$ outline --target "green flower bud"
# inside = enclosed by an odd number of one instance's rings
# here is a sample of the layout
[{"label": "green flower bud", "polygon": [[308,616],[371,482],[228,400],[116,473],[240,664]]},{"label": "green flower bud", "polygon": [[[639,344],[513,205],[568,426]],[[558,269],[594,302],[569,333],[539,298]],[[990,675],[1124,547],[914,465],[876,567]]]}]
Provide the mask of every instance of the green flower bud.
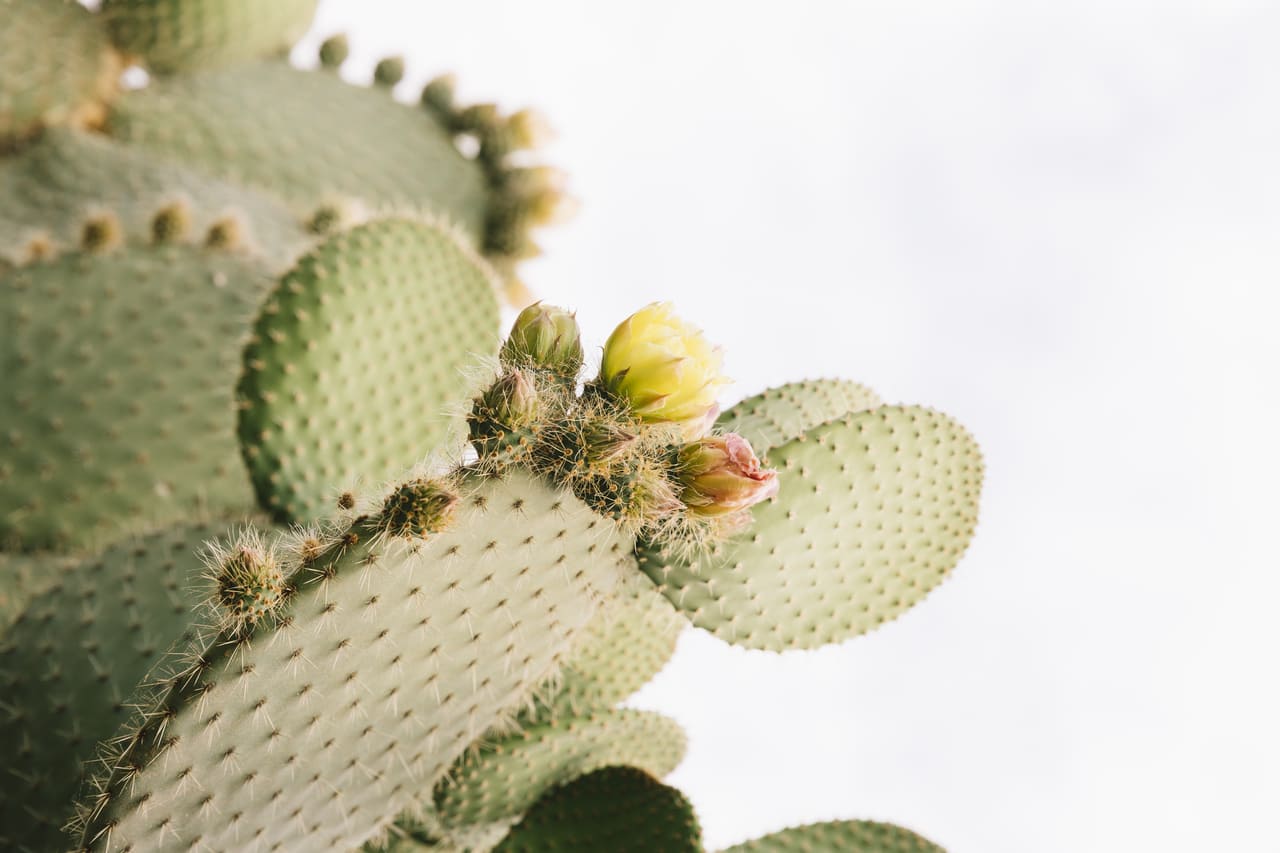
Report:
[{"label": "green flower bud", "polygon": [[569,381],[575,381],[583,363],[583,352],[578,324],[573,314],[557,307],[535,303],[522,311],[517,318],[507,339],[500,352],[500,362],[506,367],[533,367],[544,368]]},{"label": "green flower bud", "polygon": [[424,538],[444,530],[451,520],[459,500],[458,495],[444,484],[423,477],[399,484],[385,500],[382,511],[382,521],[387,531],[393,535],[414,538]]},{"label": "green flower bud", "polygon": [[374,72],[374,82],[378,85],[389,87],[394,87],[403,78],[405,69],[403,57],[393,56],[385,58],[377,63]]},{"label": "green flower bud", "polygon": [[514,369],[504,374],[482,393],[475,403],[468,421],[471,439],[481,456],[486,456],[497,450],[518,446],[524,441],[530,440],[542,412],[542,401],[532,378],[526,370]]},{"label": "green flower bud", "polygon": [[278,610],[285,598],[286,584],[283,572],[273,551],[264,545],[259,537],[245,534],[239,543],[226,550],[216,547],[210,557],[209,565],[216,585],[216,600],[227,627],[239,631],[246,631]]},{"label": "green flower bud", "polygon": [[328,68],[337,68],[345,62],[349,54],[349,46],[347,38],[344,34],[337,34],[325,40],[321,45],[319,51],[319,58],[322,66]]}]

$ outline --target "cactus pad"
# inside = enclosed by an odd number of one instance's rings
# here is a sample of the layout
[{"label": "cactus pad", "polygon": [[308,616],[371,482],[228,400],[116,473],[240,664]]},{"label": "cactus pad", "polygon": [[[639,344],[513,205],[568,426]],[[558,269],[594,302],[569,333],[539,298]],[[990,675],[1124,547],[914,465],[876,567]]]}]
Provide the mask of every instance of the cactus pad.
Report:
[{"label": "cactus pad", "polygon": [[119,220],[124,233],[134,239],[150,239],[155,212],[175,202],[185,202],[189,210],[189,240],[205,243],[214,224],[232,222],[241,232],[231,248],[251,251],[273,267],[285,268],[311,241],[295,214],[282,203],[267,196],[200,175],[99,135],[59,127],[45,132],[40,139],[12,157],[0,161],[0,254],[19,264],[30,259],[33,241],[46,240],[53,253],[79,245],[84,219],[96,211],[110,209]]},{"label": "cactus pad", "polygon": [[49,125],[65,124],[81,126],[99,123],[105,111],[104,101],[113,92],[120,63],[93,15],[73,0],[6,0],[0,30],[0,149]]},{"label": "cactus pad", "polygon": [[111,39],[123,53],[141,58],[152,71],[163,73],[220,66],[251,59],[287,53],[294,42],[306,32],[316,11],[316,0],[134,0],[103,0],[101,10]]},{"label": "cactus pad", "polygon": [[534,712],[521,716],[526,725],[566,717],[578,716],[612,707],[625,699],[654,677],[671,658],[679,635],[686,623],[665,598],[651,595],[623,599],[600,611],[583,633],[562,665],[553,689],[538,698]]},{"label": "cactus pad", "polygon": [[158,80],[121,98],[109,119],[108,132],[173,162],[276,195],[292,204],[301,215],[335,197],[356,198],[375,208],[390,206],[430,210],[458,224],[479,243],[489,200],[488,181],[480,165],[465,158],[454,145],[452,136],[427,110],[398,103],[384,89],[355,87],[326,71],[299,71],[282,62],[272,61]]},{"label": "cactus pad", "polygon": [[603,767],[621,764],[639,767],[656,776],[665,776],[682,760],[685,749],[685,734],[675,722],[657,713],[631,710],[604,710],[586,717],[560,719],[553,723],[532,726],[510,737],[467,754],[436,793],[436,812],[445,826],[477,826],[515,819],[529,809],[546,790]]},{"label": "cactus pad", "polygon": [[0,716],[0,764],[10,770],[0,776],[0,849],[65,849],[64,823],[72,814],[84,763],[93,758],[96,744],[112,734],[130,715],[125,702],[140,680],[189,626],[201,595],[197,582],[202,567],[195,553],[203,541],[224,531],[219,525],[188,524],[117,544],[101,554],[65,568],[46,580],[47,590],[32,599],[0,643],[0,691],[5,697],[6,713]]},{"label": "cactus pad", "polygon": [[781,491],[776,498],[753,509],[753,528],[691,564],[657,551],[641,551],[640,566],[669,599],[695,623],[725,640],[749,647],[776,650],[810,648],[863,634],[911,607],[942,581],[959,560],[975,529],[983,469],[981,457],[973,438],[951,418],[920,407],[885,406],[821,425],[768,452],[769,462],[780,470]]},{"label": "cactus pad", "polygon": [[[0,424],[6,451],[0,466],[0,544],[21,548],[81,548],[143,522],[155,525],[181,518],[193,509],[241,510],[253,504],[235,439],[234,388],[249,317],[272,281],[255,262],[238,254],[179,245],[124,246],[111,251],[76,251],[1,274],[0,316],[8,333],[0,342],[6,386]],[[117,239],[109,217],[85,229],[104,248]]]},{"label": "cactus pad", "polygon": [[724,432],[735,432],[747,439],[758,454],[765,456],[769,449],[800,437],[808,430],[851,413],[877,408],[882,402],[874,391],[858,383],[846,380],[821,379],[790,383],[770,389],[738,403],[721,415],[716,426]]},{"label": "cactus pad", "polygon": [[65,556],[47,553],[35,554],[17,554],[0,552],[0,631],[4,630],[24,609],[30,599],[54,584],[63,569],[74,560]]},{"label": "cactus pad", "polygon": [[616,853],[702,853],[700,827],[691,804],[679,790],[665,785],[641,770],[629,767],[608,767],[581,777],[544,795],[495,849],[495,853],[593,853],[598,850]]},{"label": "cactus pad", "polygon": [[790,828],[725,849],[722,853],[825,853],[830,850],[845,853],[945,853],[943,848],[908,830],[890,824],[867,821],[834,821]]},{"label": "cactus pad", "polygon": [[280,519],[309,520],[323,515],[337,491],[357,477],[376,484],[425,456],[461,428],[443,410],[467,396],[470,387],[462,372],[481,354],[497,352],[499,317],[494,285],[481,264],[446,230],[414,220],[379,220],[336,235],[305,256],[264,303],[245,357],[245,370],[239,389],[241,400],[240,434],[246,459],[262,505]]},{"label": "cactus pad", "polygon": [[304,562],[292,576],[294,590],[281,611],[241,636],[207,635],[196,641],[149,696],[135,697],[142,714],[117,740],[120,747],[83,806],[81,844],[96,850],[151,849],[340,849],[357,847],[388,824],[506,709],[522,701],[617,582],[631,546],[581,503],[514,472],[505,480],[468,481],[452,528],[425,541],[390,538],[376,518],[363,517],[325,539],[324,549],[300,548]]}]

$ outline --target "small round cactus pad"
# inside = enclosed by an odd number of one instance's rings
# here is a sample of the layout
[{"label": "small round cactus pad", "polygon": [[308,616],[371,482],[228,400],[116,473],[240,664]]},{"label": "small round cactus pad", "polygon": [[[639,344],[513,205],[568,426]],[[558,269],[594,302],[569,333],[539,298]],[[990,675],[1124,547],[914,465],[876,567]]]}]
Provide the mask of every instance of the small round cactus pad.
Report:
[{"label": "small round cactus pad", "polygon": [[595,853],[600,850],[615,853],[701,853],[700,828],[691,804],[679,790],[665,785],[636,767],[605,767],[545,794],[496,848],[494,853]]},{"label": "small round cactus pad", "polygon": [[534,726],[468,754],[436,793],[437,816],[446,826],[483,824],[515,818],[529,809],[546,790],[602,767],[619,764],[640,767],[656,776],[666,776],[683,758],[686,744],[684,733],[675,722],[657,713],[631,710],[605,710],[580,718],[565,718],[549,724]]},{"label": "small round cactus pad", "polygon": [[323,517],[339,491],[357,481],[379,484],[445,444],[459,426],[446,410],[470,392],[465,372],[481,355],[497,353],[499,320],[496,287],[483,266],[450,232],[438,226],[407,219],[377,220],[334,235],[301,259],[262,306],[245,359],[245,371],[240,384],[240,434],[251,475],[262,505],[280,520],[305,521]]},{"label": "small round cactus pad", "polygon": [[790,828],[725,849],[722,853],[836,853],[945,853],[944,849],[915,833],[900,827],[884,823],[848,820],[820,823]]},{"label": "small round cactus pad", "polygon": [[829,421],[841,418],[851,413],[872,409],[882,405],[878,395],[867,387],[853,381],[836,379],[822,379],[794,382],[773,388],[737,403],[718,418],[717,425],[722,431],[738,433],[748,440],[757,453],[767,454],[768,450],[803,436],[806,431]]},{"label": "small round cactus pad", "polygon": [[624,598],[611,606],[602,609],[575,643],[572,651],[562,664],[552,689],[539,692],[534,710],[520,718],[527,724],[580,715],[614,706],[641,688],[657,674],[673,655],[678,637],[686,623],[664,598],[650,593]]},{"label": "small round cactus pad", "polygon": [[754,508],[752,528],[691,562],[657,548],[640,549],[640,566],[669,599],[696,624],[735,644],[770,650],[810,648],[860,635],[901,614],[939,584],[960,559],[975,529],[983,466],[975,441],[956,421],[921,407],[886,406],[850,414],[807,429],[779,446],[763,448],[768,463],[779,470],[779,496]]}]

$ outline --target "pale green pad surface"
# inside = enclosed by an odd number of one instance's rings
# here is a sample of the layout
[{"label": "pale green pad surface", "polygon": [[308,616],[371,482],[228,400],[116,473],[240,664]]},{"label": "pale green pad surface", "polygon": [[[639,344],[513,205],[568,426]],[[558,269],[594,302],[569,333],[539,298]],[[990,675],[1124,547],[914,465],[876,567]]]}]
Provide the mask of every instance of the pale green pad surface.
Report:
[{"label": "pale green pad surface", "polygon": [[203,542],[226,532],[224,526],[192,524],[124,541],[101,554],[64,568],[46,582],[46,591],[34,598],[0,642],[0,690],[7,708],[0,720],[0,783],[0,848],[65,849],[69,842],[61,827],[72,814],[84,763],[95,757],[95,744],[112,734],[130,715],[125,703],[139,681],[190,625],[192,607],[200,600],[200,561],[195,554]]},{"label": "pale green pad surface", "polygon": [[315,12],[318,0],[153,0],[102,0],[102,14],[113,42],[125,53],[142,57],[151,70],[163,73],[231,64],[239,61],[285,53],[307,31]]},{"label": "pale green pad surface", "polygon": [[791,828],[725,849],[722,853],[844,853],[945,853],[944,849],[911,831],[889,824],[866,821],[834,821]]},{"label": "pale green pad surface", "polygon": [[469,753],[450,774],[449,781],[436,791],[437,817],[447,826],[473,826],[514,818],[527,811],[546,790],[610,764],[636,766],[656,776],[666,776],[684,758],[685,734],[675,722],[657,713],[631,710],[606,710],[584,717],[559,719],[554,723],[532,726],[512,736]]},{"label": "pale green pad surface", "polygon": [[94,101],[113,66],[105,34],[91,13],[71,0],[5,0],[0,6],[0,141],[12,134],[24,134],[45,123],[57,123],[70,119],[82,105]]},{"label": "pale green pad surface", "polygon": [[262,505],[279,518],[305,521],[325,515],[338,491],[357,481],[377,484],[436,450],[462,426],[446,411],[468,397],[470,386],[464,375],[480,355],[497,352],[499,316],[493,284],[470,254],[438,227],[408,220],[382,220],[338,234],[305,256],[264,304],[245,355],[245,372],[239,387],[242,404],[239,430],[251,474]]},{"label": "pale green pad surface", "polygon": [[545,795],[536,803],[496,849],[496,853],[641,853],[699,853],[703,849],[700,841],[701,831],[691,804],[681,792],[663,784],[639,769],[628,767],[609,767],[584,776]]},{"label": "pale green pad surface", "polygon": [[117,216],[126,233],[136,240],[150,239],[152,218],[158,209],[178,201],[185,202],[190,213],[192,242],[202,242],[210,225],[227,215],[237,217],[244,226],[245,248],[264,258],[274,268],[287,266],[313,239],[304,231],[296,215],[281,202],[251,190],[227,184],[161,160],[148,152],[119,144],[100,135],[56,127],[12,157],[0,159],[0,255],[15,261],[23,260],[27,242],[40,235],[49,238],[58,250],[78,247],[86,216],[108,210]]},{"label": "pale green pad surface", "polygon": [[144,89],[124,95],[112,112],[108,132],[185,166],[279,195],[303,213],[336,196],[361,199],[371,205],[405,205],[432,210],[459,224],[479,243],[490,194],[480,165],[461,156],[449,135],[424,109],[398,103],[384,90],[350,86],[333,73],[300,71],[280,61],[262,63],[159,80]]},{"label": "pale green pad surface", "polygon": [[664,597],[651,594],[628,598],[622,598],[599,613],[583,633],[562,665],[554,688],[538,698],[535,711],[521,716],[525,725],[578,715],[611,707],[624,700],[654,677],[671,658],[679,635],[687,623]]},{"label": "pale green pad surface", "polygon": [[811,429],[801,437],[768,451],[769,463],[779,469],[780,495],[753,509],[754,526],[692,565],[651,552],[641,554],[640,567],[694,623],[737,645],[774,650],[810,648],[860,635],[901,614],[941,582],[962,556],[975,528],[983,469],[980,453],[972,437],[948,416],[920,407],[885,406]]},{"label": "pale green pad surface", "polygon": [[248,645],[227,645],[225,636],[201,643],[208,664],[176,675],[154,700],[144,701],[152,720],[117,762],[84,832],[95,850],[269,850],[355,849],[410,805],[414,794],[428,787],[498,715],[524,698],[619,580],[632,546],[579,502],[523,475],[512,474],[507,481],[478,483],[476,492],[464,497],[452,529],[418,545],[379,538],[367,523],[356,522],[359,542],[331,549],[297,577],[300,585],[276,627],[261,622]]},{"label": "pale green pad surface", "polygon": [[240,510],[251,506],[252,496],[236,444],[234,390],[250,316],[272,282],[255,263],[236,254],[181,246],[132,246],[102,254],[74,253],[0,274],[0,363],[5,380],[0,408],[0,545],[8,547],[80,549],[146,523],[153,526],[184,517],[193,509]]},{"label": "pale green pad surface", "polygon": [[769,449],[800,437],[808,430],[828,421],[835,420],[850,413],[872,409],[882,404],[875,392],[856,382],[837,379],[821,379],[787,383],[741,401],[722,414],[715,424],[720,431],[738,433],[748,440],[757,454],[764,455]]}]

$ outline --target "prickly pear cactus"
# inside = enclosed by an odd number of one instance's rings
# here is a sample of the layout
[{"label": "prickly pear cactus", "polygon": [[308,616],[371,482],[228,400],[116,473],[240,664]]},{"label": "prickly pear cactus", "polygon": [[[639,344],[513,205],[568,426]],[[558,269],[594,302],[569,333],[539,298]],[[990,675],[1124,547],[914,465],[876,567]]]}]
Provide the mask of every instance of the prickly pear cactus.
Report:
[{"label": "prickly pear cactus", "polygon": [[[316,71],[296,69],[283,57],[314,15],[315,0],[104,0],[97,12],[53,0],[6,0],[0,47],[0,351],[6,383],[0,414],[0,833],[0,848],[30,851],[309,850],[563,851],[704,849],[690,801],[659,780],[682,760],[686,739],[674,720],[619,706],[663,667],[689,623],[744,646],[781,651],[846,641],[914,606],[955,567],[974,532],[983,466],[974,439],[950,417],[913,405],[887,405],[865,387],[845,380],[804,381],[769,390],[719,414],[720,354],[667,304],[650,305],[622,321],[607,341],[598,370],[587,364],[573,313],[541,303],[524,308],[501,339],[500,301],[526,304],[515,266],[536,251],[529,232],[562,212],[559,174],[528,161],[542,128],[533,114],[456,104],[451,79],[433,80],[413,103],[393,95],[405,65],[394,56],[378,64],[370,87],[337,76],[348,49],[341,36],[324,42]],[[919,836],[887,824],[851,821],[793,829],[734,849],[935,850]],[[120,69],[136,62],[151,74],[142,88],[120,86]]]}]

